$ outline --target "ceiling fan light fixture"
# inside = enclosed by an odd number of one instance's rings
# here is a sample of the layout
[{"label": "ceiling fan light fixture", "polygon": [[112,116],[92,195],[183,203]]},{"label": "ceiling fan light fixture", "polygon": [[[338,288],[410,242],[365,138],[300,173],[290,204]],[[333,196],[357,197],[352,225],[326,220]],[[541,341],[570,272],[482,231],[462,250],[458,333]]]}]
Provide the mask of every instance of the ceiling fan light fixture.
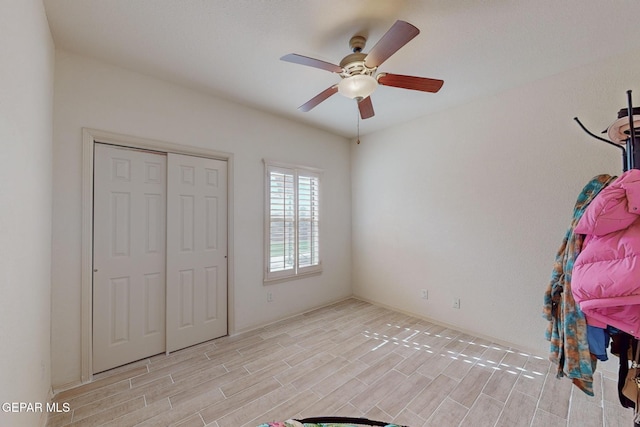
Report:
[{"label": "ceiling fan light fixture", "polygon": [[372,75],[360,74],[344,78],[339,82],[338,87],[339,93],[346,97],[353,99],[364,99],[373,93],[378,86],[378,82]]}]

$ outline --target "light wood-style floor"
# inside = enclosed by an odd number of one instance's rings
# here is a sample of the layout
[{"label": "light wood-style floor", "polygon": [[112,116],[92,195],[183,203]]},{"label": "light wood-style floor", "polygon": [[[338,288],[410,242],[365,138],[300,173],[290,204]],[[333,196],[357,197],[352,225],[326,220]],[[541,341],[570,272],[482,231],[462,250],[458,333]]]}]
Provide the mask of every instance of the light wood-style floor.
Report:
[{"label": "light wood-style floor", "polygon": [[354,299],[350,299],[242,335],[223,338],[170,354],[157,356],[98,375],[92,383],[58,393],[53,401],[68,404],[72,411],[49,417],[48,426],[136,426],[227,427],[256,426],[263,422],[315,416],[338,415],[362,417],[414,427],[487,426],[528,426],[633,427],[632,412],[618,404],[615,373],[604,370],[595,374],[596,397],[588,397],[564,378],[556,380],[554,368],[544,359]]}]

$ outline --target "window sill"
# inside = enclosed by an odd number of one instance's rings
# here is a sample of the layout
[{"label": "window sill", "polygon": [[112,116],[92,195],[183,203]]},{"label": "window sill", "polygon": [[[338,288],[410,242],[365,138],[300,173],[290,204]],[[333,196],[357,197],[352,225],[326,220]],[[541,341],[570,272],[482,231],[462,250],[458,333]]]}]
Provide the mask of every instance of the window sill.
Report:
[{"label": "window sill", "polygon": [[267,279],[263,279],[263,285],[268,285],[285,282],[291,281],[299,279],[303,279],[308,277],[320,275],[322,273],[322,269],[314,271],[302,273],[295,275],[282,277]]}]

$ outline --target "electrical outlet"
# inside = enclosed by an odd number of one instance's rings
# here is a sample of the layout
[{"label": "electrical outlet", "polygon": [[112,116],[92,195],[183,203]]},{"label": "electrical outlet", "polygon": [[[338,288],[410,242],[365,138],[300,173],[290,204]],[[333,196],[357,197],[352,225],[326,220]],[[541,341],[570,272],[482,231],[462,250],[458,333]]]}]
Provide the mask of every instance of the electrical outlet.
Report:
[{"label": "electrical outlet", "polygon": [[273,294],[271,292],[267,292],[267,302],[273,302]]},{"label": "electrical outlet", "polygon": [[457,298],[457,297],[453,299],[453,308],[458,309],[460,309],[460,298]]},{"label": "electrical outlet", "polygon": [[426,289],[422,289],[421,292],[421,298],[424,299],[428,299],[428,291]]}]

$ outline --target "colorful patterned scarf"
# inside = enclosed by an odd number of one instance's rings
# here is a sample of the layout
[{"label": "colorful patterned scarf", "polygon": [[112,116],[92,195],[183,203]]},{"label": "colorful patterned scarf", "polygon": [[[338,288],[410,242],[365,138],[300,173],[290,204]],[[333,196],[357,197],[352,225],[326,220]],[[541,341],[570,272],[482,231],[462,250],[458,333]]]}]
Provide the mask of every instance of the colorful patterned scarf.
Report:
[{"label": "colorful patterned scarf", "polygon": [[574,300],[571,291],[571,274],[574,262],[581,251],[584,235],[574,234],[574,230],[587,207],[600,191],[608,185],[616,178],[608,175],[598,175],[587,184],[579,195],[575,205],[572,222],[557,253],[549,285],[544,296],[543,317],[550,322],[545,333],[545,338],[551,343],[549,360],[558,366],[556,378],[566,376],[572,380],[575,385],[588,395],[593,396],[593,374],[598,360],[590,354],[587,336],[587,325],[584,315]]}]

